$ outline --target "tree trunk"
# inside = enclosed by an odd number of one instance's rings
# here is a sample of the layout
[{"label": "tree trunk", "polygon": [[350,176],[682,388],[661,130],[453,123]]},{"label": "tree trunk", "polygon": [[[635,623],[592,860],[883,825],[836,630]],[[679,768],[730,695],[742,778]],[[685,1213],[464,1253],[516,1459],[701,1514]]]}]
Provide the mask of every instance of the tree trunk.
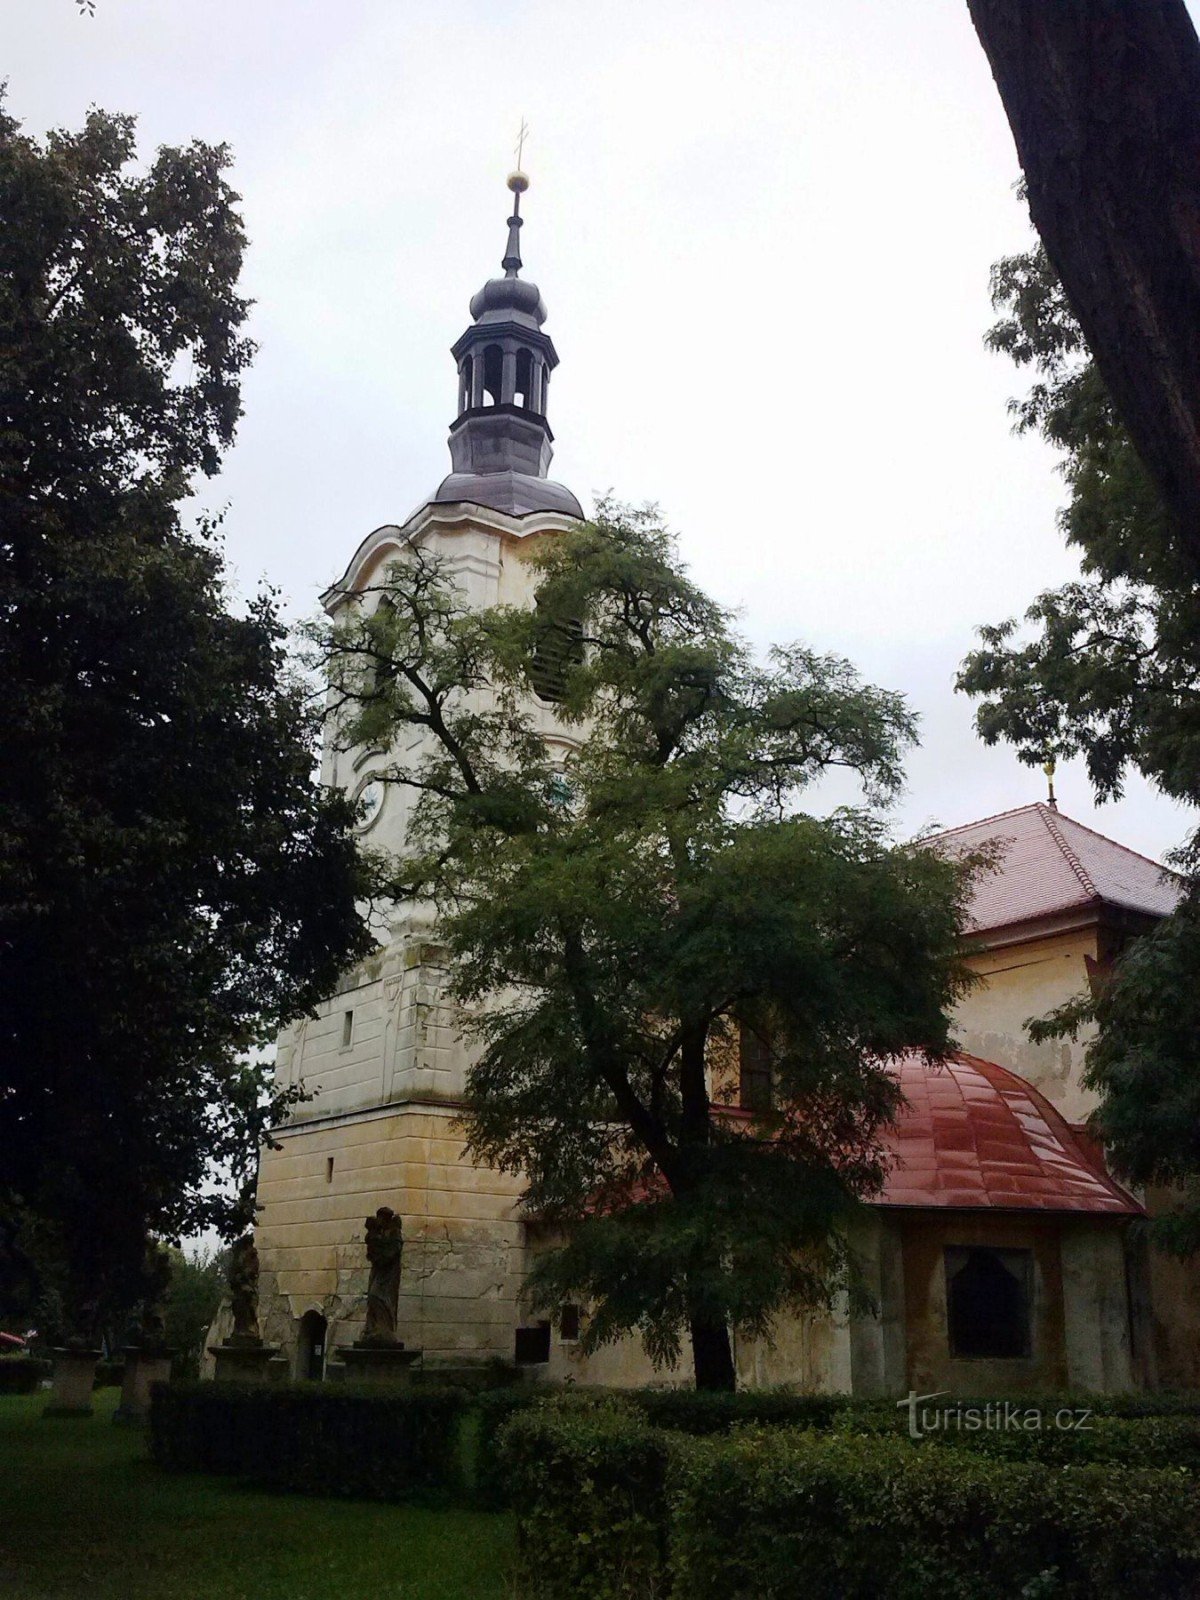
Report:
[{"label": "tree trunk", "polygon": [[991,65],[1027,180],[1031,215],[1124,425],[1175,518],[1183,554],[1200,574],[1200,45],[1183,0],[968,0],[970,14]]},{"label": "tree trunk", "polygon": [[731,1345],[727,1326],[723,1322],[708,1320],[700,1316],[691,1318],[690,1326],[693,1349],[695,1384],[697,1390],[733,1391],[736,1387]]}]

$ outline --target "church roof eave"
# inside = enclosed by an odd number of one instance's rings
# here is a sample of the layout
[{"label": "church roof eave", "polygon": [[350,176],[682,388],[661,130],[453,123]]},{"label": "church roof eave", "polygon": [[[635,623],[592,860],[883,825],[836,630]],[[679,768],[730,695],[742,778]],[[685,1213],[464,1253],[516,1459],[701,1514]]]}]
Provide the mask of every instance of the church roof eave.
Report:
[{"label": "church roof eave", "polygon": [[566,532],[581,519],[577,516],[554,510],[533,510],[517,515],[482,503],[465,500],[441,501],[432,498],[422,501],[402,524],[385,524],[376,528],[361,541],[341,577],[321,593],[320,602],[327,612],[335,610],[347,595],[356,592],[363,574],[388,547],[397,553],[428,534],[436,532],[460,533],[477,528],[521,541],[543,532]]}]

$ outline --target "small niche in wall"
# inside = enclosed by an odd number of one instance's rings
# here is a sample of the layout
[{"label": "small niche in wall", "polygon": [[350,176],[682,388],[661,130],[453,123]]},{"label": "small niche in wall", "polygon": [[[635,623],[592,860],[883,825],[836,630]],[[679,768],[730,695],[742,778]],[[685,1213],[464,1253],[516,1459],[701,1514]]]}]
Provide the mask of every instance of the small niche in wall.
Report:
[{"label": "small niche in wall", "polygon": [[343,1048],[349,1048],[352,1042],[354,1014],[353,1009],[345,1010],[343,1015],[342,1036],[341,1043]]},{"label": "small niche in wall", "polygon": [[335,1159],[332,1155],[326,1158],[326,1183],[331,1184],[333,1180],[334,1170],[334,1163]]}]

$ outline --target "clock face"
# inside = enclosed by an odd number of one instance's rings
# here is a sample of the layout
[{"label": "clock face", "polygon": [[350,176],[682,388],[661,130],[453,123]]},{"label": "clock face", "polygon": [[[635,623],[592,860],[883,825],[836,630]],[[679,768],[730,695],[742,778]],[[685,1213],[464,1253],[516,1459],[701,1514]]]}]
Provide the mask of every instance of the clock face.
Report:
[{"label": "clock face", "polygon": [[384,784],[376,777],[370,777],[358,792],[357,803],[359,813],[356,826],[361,833],[367,831],[377,819],[383,803],[384,795]]}]

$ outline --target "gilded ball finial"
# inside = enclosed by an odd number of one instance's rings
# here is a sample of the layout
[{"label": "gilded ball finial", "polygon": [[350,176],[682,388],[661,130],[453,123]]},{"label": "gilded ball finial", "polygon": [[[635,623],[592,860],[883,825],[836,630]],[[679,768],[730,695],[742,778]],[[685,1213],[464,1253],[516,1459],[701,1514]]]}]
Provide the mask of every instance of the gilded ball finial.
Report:
[{"label": "gilded ball finial", "polygon": [[527,191],[529,184],[529,178],[524,172],[518,169],[510,173],[506,181],[508,189],[515,194],[521,194]]},{"label": "gilded ball finial", "polygon": [[1057,810],[1057,804],[1054,786],[1054,780],[1056,773],[1056,761],[1051,755],[1043,765],[1042,770],[1047,779],[1048,789],[1048,804]]}]

